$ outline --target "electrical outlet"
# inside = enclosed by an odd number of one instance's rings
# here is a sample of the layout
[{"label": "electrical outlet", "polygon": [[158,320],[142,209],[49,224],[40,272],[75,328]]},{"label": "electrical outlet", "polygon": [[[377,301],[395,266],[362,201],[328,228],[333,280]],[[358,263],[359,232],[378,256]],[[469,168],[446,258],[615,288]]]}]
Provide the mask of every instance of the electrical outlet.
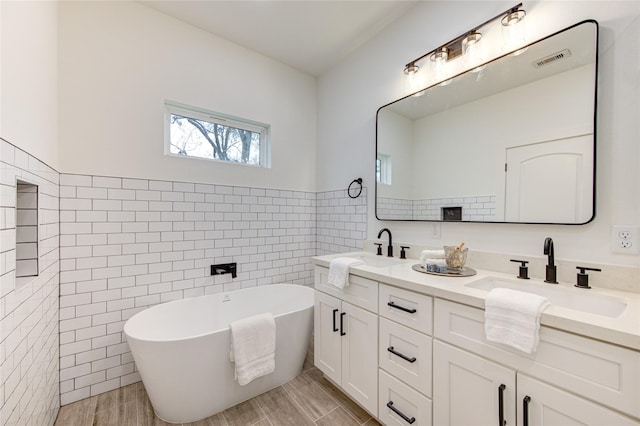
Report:
[{"label": "electrical outlet", "polygon": [[612,227],[611,242],[611,246],[612,252],[628,254],[640,254],[640,226],[624,225],[617,225]]}]

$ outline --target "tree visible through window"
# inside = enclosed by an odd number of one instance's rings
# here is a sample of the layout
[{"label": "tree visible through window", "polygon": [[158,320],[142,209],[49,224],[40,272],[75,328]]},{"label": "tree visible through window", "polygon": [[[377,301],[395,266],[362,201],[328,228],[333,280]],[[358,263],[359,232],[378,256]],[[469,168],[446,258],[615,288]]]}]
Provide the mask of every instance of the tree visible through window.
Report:
[{"label": "tree visible through window", "polygon": [[201,110],[188,110],[183,107],[176,107],[167,103],[169,126],[169,153],[175,155],[218,160],[228,162],[267,167],[267,144],[268,126],[216,113],[208,113]]}]

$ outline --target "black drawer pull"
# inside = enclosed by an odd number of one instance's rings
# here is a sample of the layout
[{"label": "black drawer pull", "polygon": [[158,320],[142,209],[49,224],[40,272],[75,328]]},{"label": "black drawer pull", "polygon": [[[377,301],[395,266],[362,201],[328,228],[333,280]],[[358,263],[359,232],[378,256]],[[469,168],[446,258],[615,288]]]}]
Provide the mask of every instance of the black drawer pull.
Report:
[{"label": "black drawer pull", "polygon": [[340,336],[342,336],[346,335],[346,332],[344,332],[344,325],[343,321],[344,317],[346,314],[347,313],[343,312],[340,315]]},{"label": "black drawer pull", "polygon": [[506,387],[504,384],[500,384],[498,388],[498,402],[499,408],[498,406],[499,412],[499,426],[503,426],[506,425],[506,421],[504,419],[504,391]]},{"label": "black drawer pull", "polygon": [[529,422],[528,409],[529,403],[531,399],[530,396],[525,396],[523,399],[523,426],[528,426]]},{"label": "black drawer pull", "polygon": [[392,301],[391,301],[387,303],[387,305],[393,308],[401,310],[412,314],[417,312],[417,310],[413,308],[407,308],[397,305]]},{"label": "black drawer pull", "polygon": [[333,332],[337,332],[338,330],[336,323],[336,316],[335,314],[340,310],[338,309],[334,309],[333,312]]},{"label": "black drawer pull", "polygon": [[411,357],[411,358],[403,354],[396,351],[393,346],[391,346],[387,348],[388,351],[397,356],[409,362],[409,363],[413,363],[417,360],[416,357]]},{"label": "black drawer pull", "polygon": [[394,402],[390,401],[385,405],[406,422],[410,424],[414,423],[416,419],[413,417],[410,418],[393,406],[393,403]]}]

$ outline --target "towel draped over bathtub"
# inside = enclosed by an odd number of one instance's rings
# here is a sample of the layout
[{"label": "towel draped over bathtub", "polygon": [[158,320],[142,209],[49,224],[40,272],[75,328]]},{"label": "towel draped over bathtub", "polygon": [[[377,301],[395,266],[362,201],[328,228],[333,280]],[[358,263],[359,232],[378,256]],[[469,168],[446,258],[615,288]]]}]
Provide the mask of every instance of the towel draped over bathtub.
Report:
[{"label": "towel draped over bathtub", "polygon": [[230,323],[231,334],[230,355],[230,360],[235,363],[235,377],[240,385],[245,385],[257,378],[275,372],[275,356],[276,334],[275,321],[272,313],[265,313],[238,320]]}]

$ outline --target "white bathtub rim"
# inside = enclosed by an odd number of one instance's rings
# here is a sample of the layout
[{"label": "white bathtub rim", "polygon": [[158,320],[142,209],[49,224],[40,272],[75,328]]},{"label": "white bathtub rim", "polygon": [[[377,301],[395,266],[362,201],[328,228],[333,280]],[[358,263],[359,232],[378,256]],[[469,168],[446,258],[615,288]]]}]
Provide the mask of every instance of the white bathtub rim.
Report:
[{"label": "white bathtub rim", "polygon": [[[145,338],[130,334],[127,330],[128,323],[141,314],[148,315],[150,311],[161,306],[165,308],[169,305],[185,303],[188,299],[205,298],[218,298],[222,297],[226,294],[231,294],[239,292],[249,292],[259,287],[289,287],[293,286],[298,287],[305,288],[304,292],[308,292],[311,297],[310,304],[296,309],[284,312],[280,312],[276,315],[274,315],[274,319],[290,314],[303,311],[313,306],[314,302],[313,296],[314,292],[313,288],[308,286],[289,283],[280,283],[262,286],[257,286],[221,292],[207,295],[197,296],[170,301],[158,304],[145,309],[137,313],[127,320],[122,328],[127,341],[130,339],[152,343],[183,342],[211,335],[215,333],[225,332],[230,330],[229,324],[224,327],[218,328],[197,334],[193,334],[183,337],[161,338]],[[268,313],[268,311],[256,311],[253,315]]]}]

